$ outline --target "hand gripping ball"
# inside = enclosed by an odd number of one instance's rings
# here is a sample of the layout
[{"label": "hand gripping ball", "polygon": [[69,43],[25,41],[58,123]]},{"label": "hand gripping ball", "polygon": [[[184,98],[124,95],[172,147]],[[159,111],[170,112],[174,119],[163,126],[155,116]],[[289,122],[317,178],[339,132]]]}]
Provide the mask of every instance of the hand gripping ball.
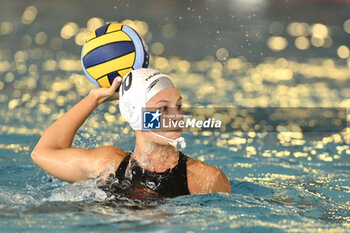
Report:
[{"label": "hand gripping ball", "polygon": [[86,41],[82,49],[81,61],[84,72],[91,82],[100,87],[110,87],[114,79],[118,76],[124,77],[129,71],[140,68],[147,68],[149,63],[149,56],[146,45],[141,37],[130,27],[126,25],[115,23],[110,23],[95,30]]}]

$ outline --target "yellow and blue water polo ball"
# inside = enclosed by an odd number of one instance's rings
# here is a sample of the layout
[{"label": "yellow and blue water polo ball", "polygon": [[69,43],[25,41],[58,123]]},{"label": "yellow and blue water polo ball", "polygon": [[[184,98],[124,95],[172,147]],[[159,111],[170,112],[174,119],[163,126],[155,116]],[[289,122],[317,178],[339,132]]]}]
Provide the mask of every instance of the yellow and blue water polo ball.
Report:
[{"label": "yellow and blue water polo ball", "polygon": [[110,23],[99,28],[94,31],[85,42],[83,48],[82,47],[81,61],[84,72],[91,82],[100,87],[110,87],[114,79],[118,76],[124,77],[129,71],[140,68],[147,68],[149,64],[149,56],[146,45],[141,37],[130,27],[126,25],[115,23]]}]

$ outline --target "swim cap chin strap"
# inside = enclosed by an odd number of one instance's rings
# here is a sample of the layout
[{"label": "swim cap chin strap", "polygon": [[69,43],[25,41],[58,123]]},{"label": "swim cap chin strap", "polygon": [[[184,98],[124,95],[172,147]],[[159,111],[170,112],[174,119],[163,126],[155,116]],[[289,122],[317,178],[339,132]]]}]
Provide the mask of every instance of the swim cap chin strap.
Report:
[{"label": "swim cap chin strap", "polygon": [[153,132],[154,131],[149,131],[153,134],[163,139],[165,139],[169,141],[169,144],[175,147],[178,145],[176,144],[180,144],[180,146],[183,150],[186,146],[186,143],[184,138],[183,137],[179,137],[176,139],[171,139],[166,137]]},{"label": "swim cap chin strap", "polygon": [[[135,70],[131,71],[125,76],[123,78],[119,92],[119,96],[120,102],[119,107],[120,111],[124,118],[128,121],[130,125],[133,130],[143,130],[142,123],[143,118],[143,114],[142,109],[146,109],[146,103],[159,92],[167,88],[176,87],[171,77],[167,75],[161,73],[157,70],[149,68],[142,68]],[[183,149],[186,145],[184,137],[180,137],[174,140],[155,133],[150,130],[154,135],[167,140],[171,142],[168,143],[175,147],[179,143]]]}]

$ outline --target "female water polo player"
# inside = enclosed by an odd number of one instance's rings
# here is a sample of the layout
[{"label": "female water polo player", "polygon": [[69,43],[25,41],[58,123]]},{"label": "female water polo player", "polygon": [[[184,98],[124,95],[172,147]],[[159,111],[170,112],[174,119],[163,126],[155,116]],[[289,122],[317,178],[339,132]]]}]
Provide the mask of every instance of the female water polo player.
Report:
[{"label": "female water polo player", "polygon": [[[148,69],[131,70],[121,81],[120,77],[114,80],[110,88],[100,88],[92,90],[89,94],[55,122],[45,131],[32,153],[32,158],[36,164],[50,174],[64,181],[72,182],[84,180],[104,174],[107,168],[113,167],[112,175],[105,177],[102,187],[106,192],[111,194],[126,193],[130,196],[143,193],[166,197],[172,197],[189,194],[221,192],[231,193],[230,183],[224,173],[218,168],[214,166],[209,166],[202,162],[188,157],[175,147],[178,142],[185,144],[184,140],[181,136],[181,130],[175,128],[167,131],[157,132],[142,130],[141,114],[141,108],[156,108],[160,113],[169,110],[181,112],[182,98],[179,91],[175,86],[172,78],[153,69]],[[132,152],[127,152],[116,146],[105,146],[94,149],[72,148],[71,144],[78,129],[100,103],[118,98],[120,99],[119,107],[122,114],[135,132],[136,139],[135,146]],[[179,120],[176,116],[180,114],[175,114],[170,120],[175,121]],[[119,93],[114,92],[121,85]]]}]

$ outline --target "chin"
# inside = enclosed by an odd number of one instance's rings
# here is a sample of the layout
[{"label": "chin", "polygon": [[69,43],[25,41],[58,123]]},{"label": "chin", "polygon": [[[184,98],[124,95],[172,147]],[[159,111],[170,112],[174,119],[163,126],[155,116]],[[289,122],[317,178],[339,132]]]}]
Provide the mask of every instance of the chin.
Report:
[{"label": "chin", "polygon": [[162,135],[169,138],[174,140],[175,139],[176,139],[181,136],[182,133],[181,130],[173,130],[175,131],[171,131],[163,132]]}]

